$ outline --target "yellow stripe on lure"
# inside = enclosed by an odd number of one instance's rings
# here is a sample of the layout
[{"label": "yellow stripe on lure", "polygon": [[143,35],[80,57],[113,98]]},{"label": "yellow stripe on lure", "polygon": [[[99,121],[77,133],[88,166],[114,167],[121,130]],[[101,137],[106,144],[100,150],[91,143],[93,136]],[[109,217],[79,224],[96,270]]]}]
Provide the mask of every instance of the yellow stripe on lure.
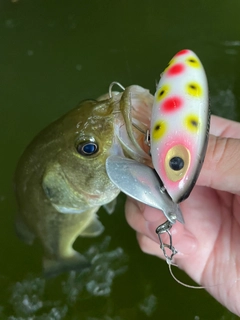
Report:
[{"label": "yellow stripe on lure", "polygon": [[182,50],[175,55],[161,76],[155,96],[152,114],[150,134],[152,160],[154,167],[161,179],[166,190],[174,202],[177,203],[188,197],[196,181],[203,163],[207,145],[209,124],[209,105],[207,80],[204,69],[199,59],[195,53],[190,50]]}]

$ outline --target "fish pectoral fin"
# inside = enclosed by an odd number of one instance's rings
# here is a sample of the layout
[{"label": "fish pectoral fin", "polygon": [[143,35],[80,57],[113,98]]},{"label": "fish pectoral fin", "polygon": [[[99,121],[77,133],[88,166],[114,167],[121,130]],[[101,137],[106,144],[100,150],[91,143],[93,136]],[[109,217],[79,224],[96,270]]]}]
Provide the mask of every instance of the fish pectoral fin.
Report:
[{"label": "fish pectoral fin", "polygon": [[117,202],[117,198],[114,199],[110,202],[108,203],[103,205],[104,209],[106,210],[108,214],[112,214],[114,212]]},{"label": "fish pectoral fin", "polygon": [[92,237],[100,235],[104,230],[104,227],[100,221],[96,218],[93,219],[81,233],[80,236],[87,237]]}]

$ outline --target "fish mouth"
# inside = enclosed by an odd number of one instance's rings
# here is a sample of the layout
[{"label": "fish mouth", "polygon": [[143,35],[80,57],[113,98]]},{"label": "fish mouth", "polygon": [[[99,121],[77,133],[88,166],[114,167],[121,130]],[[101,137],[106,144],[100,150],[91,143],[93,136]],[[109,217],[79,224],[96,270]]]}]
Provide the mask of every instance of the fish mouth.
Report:
[{"label": "fish mouth", "polygon": [[[148,141],[148,134],[150,126],[153,102],[154,102],[154,97],[150,94],[149,90],[143,88],[137,85],[133,85],[126,88],[123,92],[116,96],[119,102],[115,104],[114,111],[114,122],[115,144],[118,143],[122,149],[123,155],[127,157],[148,165],[152,167],[152,162],[150,154],[150,149]],[[111,154],[116,154],[116,151]]]}]

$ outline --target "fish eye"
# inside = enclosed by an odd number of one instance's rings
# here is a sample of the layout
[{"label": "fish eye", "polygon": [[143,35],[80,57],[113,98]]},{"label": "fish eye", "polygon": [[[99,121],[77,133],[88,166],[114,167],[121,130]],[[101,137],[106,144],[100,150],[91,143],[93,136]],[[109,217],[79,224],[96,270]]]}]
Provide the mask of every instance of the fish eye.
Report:
[{"label": "fish eye", "polygon": [[84,156],[91,156],[97,153],[99,149],[98,144],[96,142],[90,141],[85,141],[80,143],[79,143],[76,148],[78,153]]},{"label": "fish eye", "polygon": [[169,179],[174,182],[178,181],[183,178],[187,171],[189,167],[190,163],[190,153],[188,149],[185,146],[181,145],[176,145],[169,149],[168,151],[165,158],[165,168],[166,174],[168,178]]}]

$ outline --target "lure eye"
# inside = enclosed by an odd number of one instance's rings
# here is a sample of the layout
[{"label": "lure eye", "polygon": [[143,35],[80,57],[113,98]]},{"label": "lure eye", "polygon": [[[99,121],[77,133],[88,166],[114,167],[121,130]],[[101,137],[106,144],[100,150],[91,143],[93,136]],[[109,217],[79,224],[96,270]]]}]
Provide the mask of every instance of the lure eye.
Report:
[{"label": "lure eye", "polygon": [[92,141],[86,141],[79,143],[77,146],[77,152],[82,155],[85,156],[91,156],[97,153],[99,149],[97,143]]},{"label": "lure eye", "polygon": [[184,166],[184,160],[182,158],[178,157],[174,157],[169,160],[169,165],[172,170],[177,171],[181,170]]},{"label": "lure eye", "polygon": [[167,153],[165,159],[165,168],[166,174],[169,179],[174,182],[179,180],[183,178],[189,167],[190,163],[190,154],[189,150],[182,145],[176,145],[170,149]]}]

